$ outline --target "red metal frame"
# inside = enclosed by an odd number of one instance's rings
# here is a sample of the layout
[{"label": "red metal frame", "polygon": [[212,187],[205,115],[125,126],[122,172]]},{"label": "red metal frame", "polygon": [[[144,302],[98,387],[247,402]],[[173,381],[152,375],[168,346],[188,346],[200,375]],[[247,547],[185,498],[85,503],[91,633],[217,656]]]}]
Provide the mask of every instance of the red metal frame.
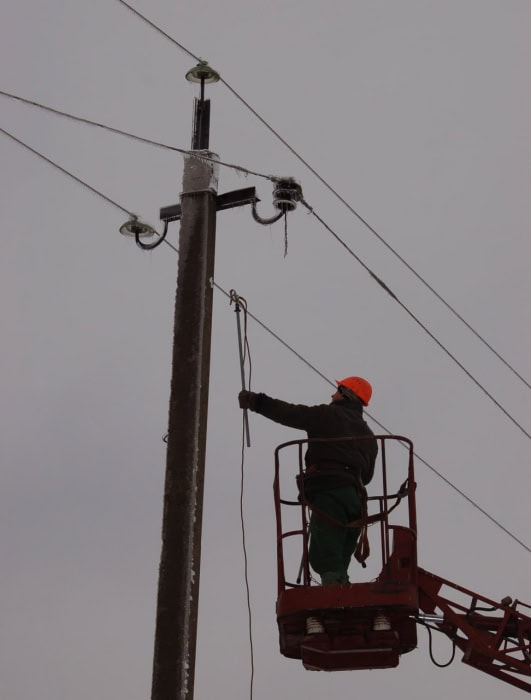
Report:
[{"label": "red metal frame", "polygon": [[[278,595],[276,608],[281,653],[288,657],[300,659],[306,669],[328,671],[395,667],[401,654],[414,650],[417,644],[416,623],[422,623],[447,635],[463,653],[463,662],[524,690],[531,691],[531,635],[531,618],[521,611],[522,603],[506,600],[498,603],[418,567],[416,543],[417,539],[413,445],[409,439],[399,436],[377,436],[373,438],[349,438],[353,440],[377,439],[379,444],[379,466],[381,470],[382,494],[369,498],[369,515],[380,514],[381,572],[373,582],[325,586],[313,585],[308,562],[308,521],[306,506],[298,500],[285,500],[280,493],[280,451],[297,445],[299,476],[303,474],[303,448],[311,440],[297,440],[284,443],[276,448],[274,490],[277,531]],[[407,525],[391,523],[390,504],[394,496],[389,493],[388,482],[389,473],[386,447],[390,441],[400,442],[408,451],[407,466]],[[284,542],[297,537],[301,543],[301,583],[285,580]],[[283,508],[298,508],[300,526],[283,533]],[[318,618],[324,631],[308,635],[306,624],[309,617]],[[290,461],[290,474],[294,468]]]},{"label": "red metal frame", "polygon": [[[463,653],[463,662],[531,693],[531,682],[523,677],[531,677],[531,618],[523,614],[517,607],[522,603],[509,601],[498,603],[424,570],[419,568],[418,573],[419,597],[419,609],[429,615],[437,614],[443,619],[436,623],[438,629],[447,635]],[[457,602],[448,596],[455,597],[456,593],[461,595],[462,603]],[[441,590],[445,587],[451,590],[447,595],[442,595]]]},{"label": "red metal frame", "polygon": [[[346,670],[362,668],[383,668],[397,666],[400,655],[416,647],[416,624],[412,618],[418,610],[415,489],[414,484],[413,445],[409,439],[399,436],[376,436],[376,438],[347,438],[353,440],[377,439],[379,444],[379,461],[383,490],[382,495],[369,497],[369,514],[381,516],[380,531],[382,568],[377,580],[371,583],[355,583],[346,585],[320,586],[312,585],[308,560],[308,524],[306,508],[298,501],[283,499],[280,492],[280,451],[293,446],[298,446],[298,472],[303,474],[303,448],[310,440],[290,441],[279,446],[275,452],[275,475],[274,488],[277,531],[278,587],[277,612],[281,653],[292,658],[300,658],[306,668],[313,670]],[[409,486],[406,496],[408,519],[407,526],[391,523],[388,511],[394,496],[389,493],[386,443],[390,441],[400,442],[407,450],[405,475]],[[302,584],[286,580],[284,556],[284,542],[293,536],[301,540]],[[298,507],[300,514],[300,527],[283,533],[282,507]],[[306,619],[316,615],[325,627],[325,633],[306,635]]]}]

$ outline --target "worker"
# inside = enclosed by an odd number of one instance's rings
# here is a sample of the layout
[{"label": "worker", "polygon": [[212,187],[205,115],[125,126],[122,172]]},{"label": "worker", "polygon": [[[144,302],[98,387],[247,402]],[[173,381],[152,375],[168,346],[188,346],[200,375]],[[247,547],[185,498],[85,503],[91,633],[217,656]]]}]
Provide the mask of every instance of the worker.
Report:
[{"label": "worker", "polygon": [[[241,409],[249,409],[285,426],[306,431],[310,441],[305,456],[305,468],[301,487],[304,492],[304,497],[312,509],[310,524],[309,564],[320,575],[322,585],[349,583],[348,568],[360,534],[360,528],[343,527],[338,523],[352,523],[362,518],[362,498],[366,495],[365,486],[372,479],[378,450],[377,441],[370,438],[373,434],[363,417],[363,406],[367,406],[372,394],[372,387],[368,381],[360,377],[349,377],[336,382],[337,389],[331,398],[331,403],[312,406],[293,404],[258,393],[242,390],[238,396]],[[361,440],[329,441],[311,442],[311,439],[365,437]]]}]

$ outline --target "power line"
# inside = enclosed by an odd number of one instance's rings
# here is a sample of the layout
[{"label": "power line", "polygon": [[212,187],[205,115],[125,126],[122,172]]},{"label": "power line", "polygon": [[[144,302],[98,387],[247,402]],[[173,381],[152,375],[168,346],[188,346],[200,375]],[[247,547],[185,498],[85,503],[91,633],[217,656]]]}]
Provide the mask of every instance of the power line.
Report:
[{"label": "power line", "polygon": [[[107,196],[50,159],[0,127],[0,131],[15,142],[80,184],[84,187],[121,211],[131,216],[135,215]],[[424,464],[434,473],[502,530],[531,554],[531,549],[456,486],[420,456],[415,453],[416,458]],[[265,324],[249,311],[246,311],[248,315],[258,324],[318,375],[332,386],[336,385],[322,373]],[[392,434],[388,428],[374,418],[370,413],[366,412],[370,419],[387,433]],[[211,284],[230,299],[230,294],[212,279]],[[164,238],[165,243],[178,254],[178,249]],[[161,235],[155,231],[156,235]]]},{"label": "power line", "polygon": [[171,36],[165,32],[158,26],[134,8],[128,3],[123,0],[117,0],[139,18],[153,29],[159,33],[176,46],[183,51],[188,55],[195,60],[199,62],[201,59],[176,40]]},{"label": "power line", "polygon": [[69,113],[17,95],[0,90],[0,95],[5,97],[73,121],[98,128],[113,133],[144,143],[148,145],[179,153],[185,156],[195,158],[199,160],[206,161],[241,172],[246,175],[251,175],[269,180],[274,182],[281,178],[272,175],[268,175],[248,169],[242,166],[226,162],[212,157],[200,152],[184,149],[157,141],[153,139],[140,136],[124,130]]},{"label": "power line", "polygon": [[425,278],[418,273],[383,237],[377,230],[350,205],[300,154],[247,102],[221,77],[220,80],[235,97],[248,109],[327,189],[406,267],[456,318],[457,318],[525,385],[531,390],[531,384],[476,330],[465,318],[430,285]]},{"label": "power line", "polygon": [[[411,317],[462,370],[484,393],[530,440],[531,436],[523,427],[485,388],[466,368],[409,309],[389,288],[376,274],[371,271],[353,251],[314,210],[303,198],[302,203],[333,236],[366,270],[373,278]],[[0,95],[16,100],[71,120],[100,128],[148,144],[217,163],[224,166],[272,180],[278,178],[257,173],[239,166],[226,163],[188,150],[182,149],[146,138],[97,122],[62,111],[0,90]],[[94,189],[86,183],[38,152],[34,151],[39,156],[86,187],[87,187],[106,200],[106,196]],[[3,130],[9,136],[30,150],[34,150]]]},{"label": "power line", "polygon": [[[77,122],[100,128],[138,141],[200,159],[210,161],[226,167],[274,181],[278,179],[274,176],[266,175],[232,164],[217,160],[190,150],[182,149],[147,138],[136,135],[129,132],[65,112],[19,96],[0,90],[0,95],[10,98]],[[372,272],[352,250],[330,227],[322,218],[318,216],[312,207],[303,198],[302,202],[308,209],[333,236],[367,271],[373,278],[411,317],[487,396],[530,440],[531,436],[523,427],[485,388],[466,368],[408,308],[389,288],[376,274]],[[70,173],[51,161],[48,161],[53,165],[72,177],[85,186],[91,188],[87,184],[80,180]],[[43,155],[35,152],[41,157],[47,160]],[[105,198],[102,194],[96,191],[96,193]]]},{"label": "power line", "polygon": [[[131,212],[109,197],[66,169],[13,135],[4,129],[0,127],[0,132],[15,142],[43,160],[66,176],[72,179],[93,193],[129,216],[133,218],[138,216]],[[165,238],[163,242],[167,244],[174,252],[178,254],[178,249]],[[162,235],[153,229],[154,233],[159,237]]]},{"label": "power line", "polygon": [[14,142],[23,147],[49,164],[93,193],[110,204],[132,217],[136,217],[137,216],[119,204],[103,193],[52,160],[13,135],[11,133],[0,127],[0,131],[6,136],[14,141]]},{"label": "power line", "polygon": [[531,440],[531,435],[503,406],[446,347],[427,327],[363,261],[345,242],[315,211],[303,198],[301,202],[310,212],[324,227],[349,253],[370,275],[406,312],[419,326],[445,353],[504,414],[525,435]]},{"label": "power line", "polygon": [[[271,133],[350,211],[415,277],[459,320],[522,382],[531,390],[531,384],[477,331],[464,318],[451,304],[428,283],[426,279],[411,266],[403,256],[401,256],[365,218],[349,204],[329,182],[319,174],[301,154],[294,148],[220,75],[220,81],[262,124]],[[117,0],[126,7],[138,17],[176,46],[197,61],[202,60],[147,18],[123,0]]]},{"label": "power line", "polygon": [[[456,486],[429,463],[415,452],[415,458],[421,462],[426,466],[469,503],[483,514],[493,523],[531,554],[531,549],[472,499]],[[248,310],[247,315],[252,318],[255,322],[313,371],[332,386],[335,387],[335,383],[327,377],[321,372],[271,329]],[[387,427],[377,420],[365,409],[366,415],[389,435],[393,434]],[[230,299],[230,293],[213,280],[211,280],[211,285]]]}]

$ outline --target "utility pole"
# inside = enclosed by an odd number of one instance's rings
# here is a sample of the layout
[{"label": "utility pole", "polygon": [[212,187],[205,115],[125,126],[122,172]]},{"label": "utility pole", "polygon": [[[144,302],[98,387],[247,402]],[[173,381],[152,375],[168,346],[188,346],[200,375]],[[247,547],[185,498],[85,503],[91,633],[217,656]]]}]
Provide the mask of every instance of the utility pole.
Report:
[{"label": "utility pole", "polygon": [[[292,178],[274,178],[273,205],[277,211],[274,216],[264,219],[256,211],[257,195],[253,186],[217,195],[217,156],[209,152],[210,102],[204,98],[205,84],[219,81],[219,74],[203,60],[185,74],[188,81],[200,84],[200,98],[194,102],[194,122],[191,151],[197,152],[185,158],[181,203],[161,208],[160,215],[165,230],[160,234],[134,216],[120,227],[121,234],[134,237],[137,245],[144,250],[152,250],[164,242],[170,222],[181,220],[179,239],[177,287],[175,304],[173,348],[161,552],[157,604],[152,687],[152,700],[193,700],[200,573],[201,541],[210,362],[215,243],[216,212],[251,203],[253,217],[259,224],[270,225],[293,210],[302,197],[300,185]],[[144,243],[140,240],[156,235],[156,242]]]},{"label": "utility pole", "polygon": [[[185,159],[181,204],[161,209],[161,218],[166,223],[181,219],[178,256],[178,271],[174,323],[174,333],[162,533],[162,546],[159,575],[153,669],[152,700],[193,700],[200,569],[203,492],[207,426],[213,290],[210,280],[214,277],[216,210],[257,202],[253,187],[217,197],[217,164],[190,155]],[[201,62],[186,75],[189,81],[201,83],[201,98],[195,100],[192,150],[216,158],[209,151],[210,101],[204,99],[204,84],[219,81],[219,75],[205,62]],[[138,244],[138,223],[130,221],[125,233],[135,233]]]}]

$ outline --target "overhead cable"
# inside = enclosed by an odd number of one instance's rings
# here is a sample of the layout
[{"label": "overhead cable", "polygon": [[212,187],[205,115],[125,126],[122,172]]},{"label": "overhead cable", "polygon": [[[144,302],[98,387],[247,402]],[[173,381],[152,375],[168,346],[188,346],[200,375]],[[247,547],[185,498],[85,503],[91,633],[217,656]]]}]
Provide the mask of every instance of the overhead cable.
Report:
[{"label": "overhead cable", "polygon": [[[311,166],[309,162],[301,155],[220,75],[220,81],[233,95],[239,101],[296,157],[350,212],[422,283],[428,290],[490,350],[518,379],[531,389],[531,384],[477,331],[464,318],[449,302],[430,285],[424,277],[417,272],[397,250],[393,248],[373,226],[353,208],[345,198],[341,196],[335,188]],[[142,20],[172,43],[191,57],[200,62],[200,58],[123,0],[117,0]]]},{"label": "overhead cable", "polygon": [[392,254],[459,320],[523,383],[531,390],[531,385],[487,340],[448,302],[438,293],[434,287],[409,264],[405,258],[398,253],[369,222],[358,213],[305,159],[255,110],[220,76],[220,82],[248,109],[316,178],[392,253]]},{"label": "overhead cable", "polygon": [[117,0],[119,2],[152,28],[159,33],[176,46],[183,51],[188,55],[195,60],[199,62],[201,59],[172,37],[164,31],[158,26],[124,0]]},{"label": "overhead cable", "polygon": [[472,374],[448,349],[427,327],[364,262],[345,242],[315,211],[303,198],[301,202],[310,212],[326,229],[372,277],[406,312],[429,336],[445,353],[504,414],[524,435],[531,440],[531,435],[501,404]]},{"label": "overhead cable", "polygon": [[[200,159],[210,161],[249,174],[262,177],[274,181],[279,179],[274,176],[268,176],[236,165],[223,162],[193,151],[182,149],[146,138],[85,118],[76,116],[54,108],[0,90],[1,95],[78,122],[101,128],[105,130],[155,146],[174,151]],[[485,388],[463,365],[409,309],[389,288],[378,276],[374,274],[352,250],[327,224],[304,199],[300,200],[307,208],[334,237],[367,271],[373,278],[413,319],[465,373],[485,394],[530,440],[531,436],[523,427]],[[88,188],[93,189],[81,180],[38,152],[34,151],[39,156]],[[7,132],[1,130],[13,140],[18,141],[18,139]],[[105,195],[93,190],[97,194],[105,199]],[[30,150],[34,150],[26,144],[19,142]]]},{"label": "overhead cable", "polygon": [[153,146],[174,152],[203,161],[211,162],[220,166],[229,168],[247,175],[251,175],[269,180],[276,183],[281,178],[273,175],[268,175],[248,169],[242,166],[225,162],[207,155],[202,152],[180,148],[151,139],[134,134],[117,128],[63,111],[17,95],[0,90],[0,95],[40,109],[56,115],[76,122],[95,127]]},{"label": "overhead cable", "polygon": [[[135,217],[135,215],[107,196],[70,172],[0,127],[0,132],[12,139],[12,140],[77,182],[84,187],[121,211]],[[424,459],[415,452],[415,457],[426,466],[462,497],[531,554],[531,549],[481,507]],[[280,337],[248,310],[248,315],[258,324],[318,375],[332,386],[336,385]],[[368,417],[388,434],[392,434],[386,427],[367,412]],[[230,299],[230,294],[212,279],[211,284]],[[165,238],[164,241],[174,252],[178,253],[178,249]],[[154,231],[156,235],[161,236],[158,232]]]},{"label": "overhead cable", "polygon": [[[531,548],[524,543],[466,494],[417,453],[414,452],[416,459],[422,463],[469,503],[526,550],[527,552],[531,553]],[[306,365],[335,389],[335,383],[321,372],[278,335],[270,328],[249,311],[247,311],[248,316]],[[377,425],[389,435],[393,434],[387,427],[377,420],[365,409],[366,415]],[[211,282],[212,286],[230,299],[230,294],[212,278]]]},{"label": "overhead cable", "polygon": [[0,127],[0,132],[15,142],[43,160],[70,178],[74,180],[93,193],[118,209],[132,217],[136,218],[136,215],[100,191],[96,189],[86,182],[38,151],[27,144],[6,130]]}]

